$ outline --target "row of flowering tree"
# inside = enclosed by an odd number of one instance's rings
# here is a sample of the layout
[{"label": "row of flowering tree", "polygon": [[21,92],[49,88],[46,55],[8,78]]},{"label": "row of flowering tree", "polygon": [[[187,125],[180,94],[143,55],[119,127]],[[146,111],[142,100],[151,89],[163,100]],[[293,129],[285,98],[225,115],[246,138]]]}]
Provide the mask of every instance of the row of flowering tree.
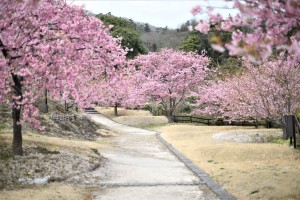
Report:
[{"label": "row of flowering tree", "polygon": [[159,52],[153,52],[146,55],[141,55],[132,60],[128,60],[126,67],[116,70],[116,73],[112,76],[106,78],[106,84],[103,84],[102,87],[98,87],[96,92],[104,94],[102,95],[96,95],[98,103],[103,106],[110,106],[114,107],[114,113],[117,117],[117,107],[122,106],[135,108],[140,106],[144,106],[150,102],[155,102],[155,103],[163,106],[169,121],[173,121],[172,115],[177,109],[179,105],[192,95],[197,86],[203,85],[208,74],[209,70],[207,67],[210,61],[208,57],[204,55],[198,55],[194,53],[187,53],[182,51],[178,51],[170,49],[163,49]]},{"label": "row of flowering tree", "polygon": [[82,8],[67,5],[66,1],[60,0],[20,1],[3,0],[0,4],[0,103],[6,102],[12,109],[13,127],[13,151],[15,154],[22,155],[22,137],[21,124],[28,123],[39,129],[42,128],[38,120],[39,111],[36,106],[37,100],[43,96],[46,89],[53,98],[58,98],[66,100],[71,97],[79,107],[87,107],[95,98],[92,94],[98,86],[102,84],[103,75],[113,73],[115,66],[122,66],[125,60],[125,53],[120,46],[118,40],[110,36],[107,29],[100,20],[86,14]]},{"label": "row of flowering tree", "polygon": [[[202,91],[197,104],[199,112],[229,119],[258,119],[263,118],[270,119],[282,125],[281,118],[283,114],[291,113],[295,114],[300,107],[299,99],[300,87],[298,75],[300,71],[299,67],[300,55],[300,0],[294,0],[281,1],[273,0],[251,0],[247,1],[237,0],[232,0],[234,9],[240,12],[235,16],[224,17],[216,13],[212,7],[207,7],[199,5],[191,9],[194,15],[208,14],[208,20],[202,20],[193,28],[206,34],[211,29],[215,30],[215,34],[210,38],[214,49],[221,52],[228,51],[230,55],[243,57],[245,69],[244,72],[236,76],[217,81],[213,80],[209,81],[206,86],[199,89]],[[232,36],[230,41],[222,41],[221,37],[217,34],[222,31],[230,32]]]},{"label": "row of flowering tree", "polygon": [[226,78],[225,80],[212,81],[208,82],[206,86],[201,88],[202,92],[197,103],[197,107],[203,109],[197,109],[203,114],[232,120],[251,119],[255,120],[262,119],[267,119],[283,126],[282,115],[288,113],[297,111],[300,107],[300,81],[299,77],[300,72],[300,68],[299,64],[293,61],[287,61],[282,58],[274,61],[265,62],[259,66],[254,66],[250,63],[244,63],[245,68],[244,72],[236,76]]},{"label": "row of flowering tree", "polygon": [[[196,6],[193,10],[194,14],[206,12],[209,16],[208,21],[201,21],[194,29],[206,33],[213,27],[214,33],[211,38],[213,48],[222,52],[226,50],[232,55],[243,56],[245,68],[242,74],[221,81],[209,80],[207,66],[209,60],[206,56],[165,49],[158,53],[150,53],[146,55],[142,55],[129,62],[129,73],[127,82],[120,85],[122,89],[113,95],[114,105],[135,100],[131,105],[145,104],[148,100],[154,101],[162,105],[165,110],[170,121],[172,121],[172,115],[180,103],[192,95],[199,96],[198,109],[204,109],[204,114],[214,114],[214,116],[223,117],[231,119],[255,119],[266,118],[282,125],[281,116],[285,113],[295,113],[299,105],[299,85],[296,77],[299,69],[300,45],[299,41],[300,11],[299,1],[295,0],[281,1],[274,1],[256,0],[246,1],[234,0],[234,8],[239,10],[240,14],[226,18],[212,12],[212,7],[203,8]],[[217,32],[230,32],[232,36],[230,41],[222,41]],[[126,95],[121,95],[125,88],[132,88],[126,91]],[[269,59],[274,54],[277,59]]]},{"label": "row of flowering tree", "polygon": [[141,100],[139,103],[145,103],[149,101],[155,101],[157,104],[161,104],[166,112],[169,121],[173,121],[172,116],[174,112],[182,102],[191,96],[193,90],[197,86],[203,84],[208,73],[209,58],[203,55],[198,55],[194,53],[188,53],[181,51],[177,51],[170,49],[164,49],[159,52],[154,52],[147,55],[142,55],[133,60],[129,64],[132,78],[131,79],[131,84],[134,88],[132,96]]},{"label": "row of flowering tree", "polygon": [[[85,13],[82,8],[67,5],[64,0],[28,0],[18,1],[2,0],[0,4],[0,103],[4,102],[11,106],[13,122],[13,153],[22,155],[22,140],[21,123],[28,123],[37,128],[42,128],[37,119],[39,112],[35,103],[44,96],[46,90],[55,99],[72,99],[80,108],[89,107],[91,102],[101,102],[106,105],[117,105],[134,106],[141,105],[151,100],[161,104],[167,112],[168,119],[172,122],[172,115],[180,103],[197,91],[200,95],[199,107],[206,109],[207,113],[212,113],[233,118],[245,117],[278,119],[279,115],[286,112],[294,112],[299,107],[297,103],[298,88],[296,75],[299,67],[300,48],[300,5],[298,0],[276,1],[255,0],[247,1],[235,0],[235,8],[240,10],[240,14],[235,17],[231,17],[224,19],[219,15],[209,13],[209,20],[200,22],[195,29],[206,33],[212,26],[217,33],[211,38],[214,48],[220,51],[228,50],[231,55],[241,55],[246,59],[245,64],[246,68],[245,72],[237,77],[229,78],[223,81],[208,81],[208,68],[209,58],[203,55],[165,49],[158,53],[150,53],[146,55],[142,55],[124,65],[126,52],[119,46],[119,40],[109,35],[108,30],[101,21]],[[217,34],[218,30],[233,32],[231,41],[222,41]],[[284,51],[279,60],[267,61],[274,51]],[[193,9],[194,14],[206,11],[198,6]],[[259,63],[261,67],[253,67],[251,62]]]}]

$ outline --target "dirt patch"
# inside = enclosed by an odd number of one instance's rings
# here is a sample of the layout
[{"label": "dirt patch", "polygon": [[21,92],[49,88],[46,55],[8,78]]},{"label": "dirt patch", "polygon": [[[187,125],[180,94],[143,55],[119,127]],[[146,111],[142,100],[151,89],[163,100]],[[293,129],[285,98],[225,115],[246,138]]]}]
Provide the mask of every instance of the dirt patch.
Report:
[{"label": "dirt patch", "polygon": [[[95,141],[97,138],[106,135],[105,131],[102,136],[102,130],[104,130],[104,127],[91,121],[88,116],[83,112],[77,112],[75,108],[71,108],[67,111],[64,110],[63,102],[48,100],[49,112],[45,113],[41,112],[39,118],[41,125],[45,127],[45,131],[38,131],[26,124],[22,125],[23,133],[29,132],[33,132],[37,134],[55,137],[71,139],[78,139],[91,141]],[[10,112],[8,107],[0,103],[0,112],[1,110],[1,106],[4,107],[6,112],[1,112],[0,119],[0,124],[5,126],[3,127],[7,129],[12,129],[12,121]]]},{"label": "dirt patch", "polygon": [[212,135],[212,138],[216,140],[223,141],[231,142],[246,143],[265,143],[274,141],[274,140],[282,138],[282,130],[278,129],[279,130],[269,129],[239,129],[235,130],[231,130],[226,132],[219,132]]},{"label": "dirt patch", "polygon": [[254,128],[228,127],[197,126],[180,124],[154,128],[162,132],[162,136],[176,148],[183,153],[218,182],[233,195],[239,199],[300,199],[300,151],[292,149],[286,144],[264,143],[242,143],[235,141],[223,139],[219,137],[216,140],[216,135],[221,133],[229,135],[236,134],[254,135],[264,132],[264,137],[268,138],[268,134],[274,136],[278,135],[278,129],[264,130],[266,129],[259,129],[260,133]]},{"label": "dirt patch", "polygon": [[[41,124],[45,127],[45,131],[41,132],[36,132],[36,133],[45,135],[58,137],[72,139],[92,140],[96,140],[102,134],[98,130],[104,128],[101,126],[93,122],[89,118],[85,113],[81,112],[76,112],[73,108],[66,112],[64,110],[63,103],[54,101],[50,101],[49,106],[49,113],[44,114],[43,112],[40,117]],[[30,129],[28,130],[32,132],[36,130]]]},{"label": "dirt patch", "polygon": [[166,124],[168,123],[168,119],[164,116],[152,116],[152,115],[149,111],[141,110],[130,110],[122,108],[119,108],[118,112],[119,116],[115,117],[113,108],[109,108],[97,107],[96,110],[105,116],[119,123],[137,127],[145,127],[149,126]]},{"label": "dirt patch", "polygon": [[9,189],[18,188],[31,183],[36,180],[49,182],[50,181],[60,181],[76,175],[90,171],[100,166],[102,161],[102,157],[94,151],[94,154],[91,147],[91,153],[80,153],[77,151],[72,151],[69,149],[64,149],[58,148],[52,149],[37,145],[35,143],[31,144],[24,144],[24,156],[13,156],[10,149],[10,145],[4,142],[2,137],[0,148],[1,153],[0,158],[0,189]]},{"label": "dirt patch", "polygon": [[[51,114],[65,115],[84,116],[85,114],[71,109],[69,112],[65,112],[62,103],[50,101],[49,113],[45,114],[41,114],[40,120],[47,129],[43,132],[39,132],[23,124],[23,142],[24,156],[14,156],[11,151],[12,132],[11,117],[8,113],[6,114],[1,113],[0,120],[0,191],[1,199],[72,199],[92,199],[91,193],[85,187],[83,188],[69,184],[64,180],[77,175],[83,175],[90,171],[92,171],[105,163],[105,159],[101,155],[101,149],[106,148],[106,149],[113,148],[110,137],[116,136],[118,134],[106,129],[102,126],[95,123],[90,120],[54,120]],[[50,184],[31,184],[42,179],[51,182]],[[56,183],[62,181],[62,184]]]}]

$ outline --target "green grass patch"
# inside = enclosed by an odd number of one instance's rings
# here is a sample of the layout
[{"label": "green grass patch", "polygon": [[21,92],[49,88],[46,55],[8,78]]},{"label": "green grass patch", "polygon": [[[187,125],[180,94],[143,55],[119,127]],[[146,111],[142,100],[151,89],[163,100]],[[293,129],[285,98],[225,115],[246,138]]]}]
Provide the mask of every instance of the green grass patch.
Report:
[{"label": "green grass patch", "polygon": [[153,129],[166,126],[169,125],[173,124],[171,123],[165,123],[161,124],[153,124],[140,126],[141,128],[148,129]]},{"label": "green grass patch", "polygon": [[3,141],[2,142],[0,137],[0,160],[6,160],[11,158],[14,157],[14,156],[8,144]]},{"label": "green grass patch", "polygon": [[15,156],[13,154],[11,151],[1,151],[0,154],[0,160],[6,160],[11,158]]},{"label": "green grass patch", "polygon": [[275,139],[271,141],[273,142],[271,143],[282,144],[289,144],[289,140],[281,139]]},{"label": "green grass patch", "polygon": [[46,148],[38,146],[37,148],[36,146],[36,150],[40,153],[45,154],[58,154],[61,152],[57,151],[53,151],[49,150]]},{"label": "green grass patch", "polygon": [[94,148],[91,148],[91,149],[95,154],[100,155],[100,151],[99,153],[98,149]]},{"label": "green grass patch", "polygon": [[[280,144],[285,144],[289,145],[290,144],[290,140],[288,138],[287,140],[283,139],[275,139],[271,142],[273,143]],[[297,140],[296,145],[297,143],[296,147],[296,150],[300,151],[300,141],[298,137]],[[293,144],[292,145],[293,147]]]}]

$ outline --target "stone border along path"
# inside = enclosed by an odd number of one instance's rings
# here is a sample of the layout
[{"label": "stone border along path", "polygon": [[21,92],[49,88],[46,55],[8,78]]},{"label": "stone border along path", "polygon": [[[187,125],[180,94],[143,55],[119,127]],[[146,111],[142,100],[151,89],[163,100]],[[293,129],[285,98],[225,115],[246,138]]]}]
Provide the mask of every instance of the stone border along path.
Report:
[{"label": "stone border along path", "polygon": [[173,147],[172,145],[162,138],[159,132],[157,132],[156,135],[159,140],[164,144],[166,145],[168,149],[178,157],[181,161],[185,163],[185,165],[199,177],[203,180],[205,184],[213,190],[220,198],[221,199],[228,200],[232,200],[236,199],[225,190],[216,182],[204,171],[199,168],[189,159]]},{"label": "stone border along path", "polygon": [[83,183],[92,193],[93,199],[100,200],[141,200],[182,200],[207,199],[212,200],[216,199],[233,200],[235,198],[229,194],[206,173],[200,169],[187,158],[161,137],[158,132],[138,128],[121,124],[107,118],[94,110],[87,111],[93,121],[100,123],[110,129],[119,133],[118,136],[111,138],[111,144],[113,148],[101,150],[101,154],[108,159],[104,165],[94,171],[84,175],[71,178],[71,182]]}]

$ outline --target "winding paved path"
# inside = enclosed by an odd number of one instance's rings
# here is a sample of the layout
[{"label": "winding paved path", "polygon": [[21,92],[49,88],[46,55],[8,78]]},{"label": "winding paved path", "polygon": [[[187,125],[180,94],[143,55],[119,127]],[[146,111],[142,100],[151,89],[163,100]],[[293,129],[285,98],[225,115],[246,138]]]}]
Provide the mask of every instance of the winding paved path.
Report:
[{"label": "winding paved path", "polygon": [[228,199],[217,195],[212,191],[202,179],[191,171],[186,165],[170,152],[168,148],[157,139],[156,132],[133,127],[117,123],[95,112],[91,116],[92,120],[102,124],[112,130],[119,132],[118,136],[113,138],[113,150],[100,151],[107,159],[106,164],[98,169],[92,172],[87,176],[85,184],[89,185],[93,195],[92,199],[101,200],[183,200],[206,199],[212,200],[217,199]]}]

